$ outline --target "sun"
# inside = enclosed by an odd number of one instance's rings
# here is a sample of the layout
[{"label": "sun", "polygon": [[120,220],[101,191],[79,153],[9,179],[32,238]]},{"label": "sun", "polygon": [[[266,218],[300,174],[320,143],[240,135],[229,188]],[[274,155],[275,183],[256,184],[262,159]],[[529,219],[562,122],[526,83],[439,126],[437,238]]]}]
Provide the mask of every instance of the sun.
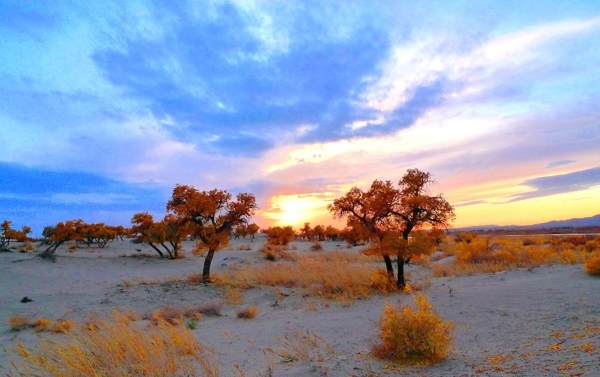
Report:
[{"label": "sun", "polygon": [[330,202],[324,194],[304,194],[302,195],[278,195],[271,197],[270,202],[271,205],[269,210],[261,211],[261,215],[269,222],[279,226],[284,226],[291,225],[295,227],[300,227],[305,222],[310,222],[314,219],[320,217],[327,212],[327,205]]}]

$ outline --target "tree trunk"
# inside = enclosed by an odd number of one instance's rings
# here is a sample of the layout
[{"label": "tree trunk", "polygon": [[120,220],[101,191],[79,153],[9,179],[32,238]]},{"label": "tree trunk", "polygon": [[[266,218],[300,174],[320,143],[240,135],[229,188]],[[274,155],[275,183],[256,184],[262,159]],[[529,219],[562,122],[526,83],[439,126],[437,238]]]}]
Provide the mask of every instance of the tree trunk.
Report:
[{"label": "tree trunk", "polygon": [[403,257],[399,253],[397,260],[398,270],[397,287],[402,290],[405,289],[406,283],[406,281],[404,275],[404,267],[405,261]]},{"label": "tree trunk", "polygon": [[394,279],[394,274],[393,267],[391,259],[388,255],[384,255],[383,258],[385,262],[388,277],[392,282]]},{"label": "tree trunk", "polygon": [[164,258],[164,255],[153,243],[149,243],[149,244],[154,250],[158,252],[161,258]]},{"label": "tree trunk", "polygon": [[210,275],[209,277],[211,264],[215,251],[216,250],[209,249],[209,250],[206,257],[205,258],[203,270],[202,282],[205,283],[209,283],[210,281]]}]

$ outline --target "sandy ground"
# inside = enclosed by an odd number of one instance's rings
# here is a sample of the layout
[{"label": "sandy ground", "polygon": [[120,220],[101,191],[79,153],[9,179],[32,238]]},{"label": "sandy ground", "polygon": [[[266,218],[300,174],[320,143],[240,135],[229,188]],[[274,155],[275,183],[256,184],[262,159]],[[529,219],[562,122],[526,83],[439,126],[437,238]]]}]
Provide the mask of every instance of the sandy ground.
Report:
[{"label": "sandy ground", "polygon": [[[268,376],[270,364],[273,376],[366,376],[391,375],[416,376],[600,376],[600,279],[585,275],[581,265],[567,266],[561,265],[460,277],[432,279],[425,293],[440,316],[457,324],[455,348],[447,359],[433,366],[401,368],[369,357],[369,347],[378,340],[378,321],[385,303],[413,302],[409,295],[399,294],[372,297],[345,304],[304,298],[299,290],[281,289],[288,296],[283,299],[269,288],[254,289],[245,292],[243,305],[224,305],[221,317],[204,317],[193,332],[201,342],[217,349],[223,377],[238,375],[233,366],[238,363],[248,376]],[[0,344],[10,347],[15,339],[32,346],[37,335],[30,330],[10,332],[7,319],[16,315],[37,318],[84,320],[89,312],[131,309],[139,313],[147,313],[166,305],[183,307],[223,301],[223,292],[213,286],[173,283],[127,286],[127,281],[182,276],[201,271],[203,258],[190,256],[180,260],[162,260],[147,246],[133,244],[127,240],[111,243],[104,249],[89,253],[82,249],[73,254],[59,248],[55,263],[18,252],[0,254]],[[324,354],[322,361],[301,361],[285,363],[264,349],[281,349],[277,339],[296,330],[308,331],[325,339],[334,349],[334,354]],[[212,266],[212,272],[222,271],[233,264],[248,263],[271,263],[259,258],[257,250],[265,240],[255,240],[250,251],[222,251],[216,254]],[[235,312],[251,305],[258,307],[258,316],[251,320],[238,319]],[[413,276],[426,276],[429,271],[417,266],[409,266]],[[298,242],[298,253],[309,252],[310,243]],[[7,366],[7,356],[0,350],[0,366]],[[325,250],[334,250],[339,243],[325,243]],[[148,253],[152,258],[122,257]],[[235,240],[232,245],[249,244],[248,240]],[[24,295],[34,300],[29,303],[20,303]],[[191,243],[183,246],[190,251]]]}]

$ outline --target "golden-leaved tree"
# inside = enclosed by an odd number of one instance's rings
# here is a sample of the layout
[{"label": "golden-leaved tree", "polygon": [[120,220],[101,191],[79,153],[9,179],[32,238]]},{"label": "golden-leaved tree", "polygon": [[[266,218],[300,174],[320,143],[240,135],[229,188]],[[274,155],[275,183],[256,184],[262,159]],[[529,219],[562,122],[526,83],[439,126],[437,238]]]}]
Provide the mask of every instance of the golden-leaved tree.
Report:
[{"label": "golden-leaved tree", "polygon": [[189,232],[199,239],[208,250],[203,267],[203,282],[210,282],[210,268],[214,253],[228,245],[229,235],[234,227],[247,223],[249,218],[254,215],[256,208],[256,200],[254,194],[244,193],[238,194],[234,200],[231,194],[225,190],[214,189],[209,191],[200,191],[191,186],[177,184],[173,191],[171,199],[167,202],[167,211],[172,214],[179,223],[189,225]]},{"label": "golden-leaved tree", "polygon": [[442,195],[432,196],[428,195],[428,188],[433,182],[430,173],[421,171],[417,169],[409,169],[395,187],[391,181],[375,180],[367,191],[363,191],[357,187],[353,187],[347,194],[335,200],[328,208],[335,218],[346,218],[349,226],[360,224],[360,227],[368,231],[373,244],[368,252],[373,252],[383,257],[388,274],[393,280],[394,274],[391,257],[396,255],[398,272],[397,283],[398,287],[404,289],[406,282],[404,275],[404,264],[409,262],[413,256],[429,252],[431,248],[423,247],[421,243],[409,243],[409,236],[413,230],[420,229],[428,226],[437,229],[447,227],[455,217],[454,209]]}]

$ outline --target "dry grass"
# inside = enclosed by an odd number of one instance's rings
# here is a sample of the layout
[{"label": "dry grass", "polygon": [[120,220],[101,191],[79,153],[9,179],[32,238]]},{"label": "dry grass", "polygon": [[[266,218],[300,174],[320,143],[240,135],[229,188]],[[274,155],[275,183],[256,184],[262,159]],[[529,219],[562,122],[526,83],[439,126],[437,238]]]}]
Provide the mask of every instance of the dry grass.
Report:
[{"label": "dry grass", "polygon": [[239,288],[231,286],[226,286],[225,291],[224,297],[225,301],[234,305],[238,305],[244,302],[244,296],[242,292],[240,292]]},{"label": "dry grass", "polygon": [[241,310],[236,313],[237,317],[237,318],[248,319],[254,319],[257,313],[257,308],[254,306],[252,306]]},{"label": "dry grass", "polygon": [[219,370],[214,351],[197,342],[191,332],[183,327],[178,327],[162,322],[152,327],[141,329],[129,325],[129,321],[121,317],[95,321],[93,326],[86,324],[77,325],[65,338],[55,339],[41,337],[37,349],[28,349],[18,342],[13,352],[21,357],[21,363],[12,362],[16,375],[20,376],[43,375],[52,375],[69,377],[82,376],[166,376],[180,375],[191,376],[219,376]]},{"label": "dry grass", "polygon": [[328,375],[327,371],[323,365],[323,363],[331,359],[335,356],[335,352],[333,348],[326,340],[319,336],[306,331],[294,330],[282,337],[276,337],[277,342],[282,346],[278,349],[268,348],[264,350],[280,358],[282,362],[294,362],[299,361],[308,363],[321,372],[324,376]]},{"label": "dry grass", "polygon": [[[532,236],[524,239],[517,237],[477,237],[469,238],[469,242],[463,241],[456,243],[454,252],[456,259],[456,264],[437,264],[433,266],[433,273],[434,277],[460,275],[469,275],[477,273],[493,273],[513,268],[535,268],[543,265],[562,264],[581,264],[586,258],[586,244],[591,241],[582,242],[585,238],[575,238]],[[589,244],[590,249],[595,245]]]},{"label": "dry grass", "polygon": [[426,365],[440,361],[447,356],[452,344],[453,332],[455,327],[452,323],[441,320],[434,311],[431,305],[423,295],[413,296],[415,302],[416,310],[414,310],[406,304],[402,307],[396,308],[386,305],[380,319],[381,343],[373,346],[372,351],[373,355],[379,358],[406,364]]},{"label": "dry grass", "polygon": [[154,325],[158,324],[162,322],[168,323],[172,325],[181,325],[184,321],[184,310],[178,307],[166,305],[159,309],[144,317],[144,319],[150,319]]},{"label": "dry grass", "polygon": [[[153,324],[164,322],[174,325],[179,325],[184,323],[186,318],[192,320],[200,320],[203,316],[212,317],[221,316],[222,304],[218,302],[210,302],[206,304],[195,306],[189,306],[184,308],[173,306],[165,306],[144,316],[143,318],[152,321]],[[137,320],[139,317],[130,316],[130,320]]]},{"label": "dry grass", "polygon": [[272,261],[276,261],[281,259],[288,260],[292,261],[297,259],[299,257],[294,253],[289,253],[287,246],[271,244],[267,243],[262,246],[259,250],[264,259]]},{"label": "dry grass", "polygon": [[72,321],[61,319],[55,321],[50,319],[40,318],[34,320],[23,316],[14,316],[8,319],[8,320],[11,331],[20,331],[31,328],[38,332],[63,333],[68,333],[74,326]]},{"label": "dry grass", "polygon": [[396,291],[395,284],[391,285],[386,273],[381,271],[378,267],[381,263],[370,263],[373,259],[362,255],[338,252],[333,252],[302,256],[295,262],[284,261],[276,262],[276,264],[249,266],[242,268],[232,265],[229,270],[215,277],[217,282],[226,285],[246,289],[260,285],[274,287],[279,286],[304,289],[306,295],[344,301],[362,297],[366,297],[375,292],[385,292]]}]

